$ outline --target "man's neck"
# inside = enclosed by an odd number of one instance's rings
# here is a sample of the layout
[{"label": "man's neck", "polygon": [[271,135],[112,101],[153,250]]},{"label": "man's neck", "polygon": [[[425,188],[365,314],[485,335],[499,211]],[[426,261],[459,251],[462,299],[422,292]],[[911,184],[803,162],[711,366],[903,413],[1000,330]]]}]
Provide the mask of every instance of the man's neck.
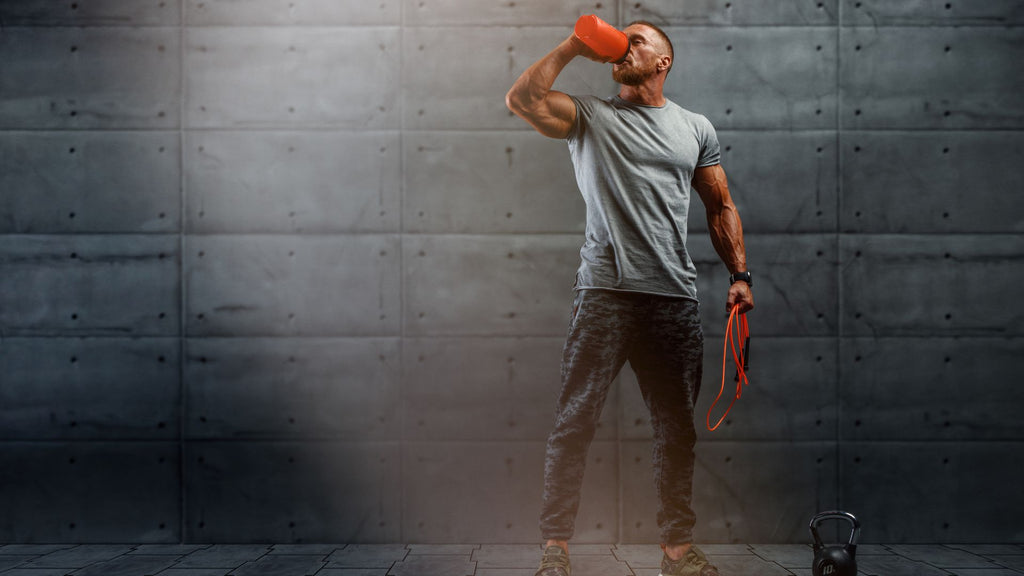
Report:
[{"label": "man's neck", "polygon": [[663,93],[663,84],[645,83],[636,86],[626,85],[621,85],[619,96],[622,99],[635,104],[660,107],[665,105],[667,101]]}]

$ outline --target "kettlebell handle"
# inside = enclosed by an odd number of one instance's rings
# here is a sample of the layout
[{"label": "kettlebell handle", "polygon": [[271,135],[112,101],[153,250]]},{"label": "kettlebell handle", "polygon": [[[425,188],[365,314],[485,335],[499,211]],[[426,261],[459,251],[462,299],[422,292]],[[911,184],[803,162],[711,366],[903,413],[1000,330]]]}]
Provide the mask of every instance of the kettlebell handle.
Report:
[{"label": "kettlebell handle", "polygon": [[847,520],[852,526],[852,528],[848,545],[854,546],[860,531],[860,523],[854,515],[844,511],[834,510],[819,513],[810,520],[809,529],[814,539],[814,544],[815,548],[821,548],[823,545],[818,530],[818,525],[825,520],[834,519]]}]

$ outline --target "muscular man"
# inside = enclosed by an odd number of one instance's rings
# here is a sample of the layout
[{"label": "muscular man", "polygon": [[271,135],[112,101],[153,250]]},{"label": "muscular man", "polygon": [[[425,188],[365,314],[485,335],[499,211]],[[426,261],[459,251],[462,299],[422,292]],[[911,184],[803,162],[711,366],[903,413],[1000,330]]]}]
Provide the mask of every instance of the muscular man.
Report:
[{"label": "muscular man", "polygon": [[589,96],[571,96],[551,89],[558,74],[575,56],[604,61],[573,34],[520,76],[506,96],[507,107],[545,136],[567,140],[578,184],[587,207],[586,232],[576,281],[570,325],[562,360],[562,385],[554,428],[547,443],[543,502],[540,526],[546,545],[538,576],[570,576],[568,541],[573,535],[586,457],[610,384],[627,360],[635,372],[650,415],[654,434],[653,462],[659,505],[657,517],[663,551],[662,576],[718,576],[718,571],[691,542],[695,516],[691,507],[695,435],[693,411],[701,380],[703,342],[695,284],[696,271],[685,247],[690,190],[695,189],[705,205],[712,243],[731,274],[726,306],[744,313],[754,308],[740,219],[729,193],[714,129],[707,119],[666,100],[662,89],[673,62],[673,46],[664,32],[650,22],[634,22],[624,30],[631,44],[627,58],[612,68],[613,79],[621,85],[618,95],[605,99]]}]

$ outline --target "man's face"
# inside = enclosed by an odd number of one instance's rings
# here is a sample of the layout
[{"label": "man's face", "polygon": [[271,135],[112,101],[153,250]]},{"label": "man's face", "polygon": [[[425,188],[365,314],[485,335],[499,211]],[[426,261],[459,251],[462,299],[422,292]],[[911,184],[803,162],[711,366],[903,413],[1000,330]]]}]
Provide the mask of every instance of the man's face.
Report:
[{"label": "man's face", "polygon": [[625,61],[620,64],[614,65],[612,70],[613,80],[620,84],[634,86],[642,84],[657,73],[661,57],[666,55],[666,51],[660,38],[654,30],[642,25],[634,25],[623,30],[630,42],[630,51]]}]

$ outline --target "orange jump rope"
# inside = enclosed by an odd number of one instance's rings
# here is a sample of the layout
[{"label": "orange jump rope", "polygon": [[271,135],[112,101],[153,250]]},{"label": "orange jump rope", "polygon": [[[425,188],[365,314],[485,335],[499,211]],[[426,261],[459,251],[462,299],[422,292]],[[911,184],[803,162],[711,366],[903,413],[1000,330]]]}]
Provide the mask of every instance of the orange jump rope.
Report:
[{"label": "orange jump rope", "polygon": [[[734,404],[740,398],[743,386],[750,384],[746,374],[749,367],[749,348],[750,340],[749,329],[746,314],[738,314],[739,304],[735,304],[731,310],[725,334],[723,346],[722,376],[721,387],[717,397],[709,408],[707,416],[707,426],[709,431],[713,431],[719,427]],[[725,387],[726,365],[730,346],[736,368],[736,390],[734,398],[716,424],[712,426],[710,421],[712,411],[723,395]],[[737,340],[742,344],[741,348],[737,349]]]}]

